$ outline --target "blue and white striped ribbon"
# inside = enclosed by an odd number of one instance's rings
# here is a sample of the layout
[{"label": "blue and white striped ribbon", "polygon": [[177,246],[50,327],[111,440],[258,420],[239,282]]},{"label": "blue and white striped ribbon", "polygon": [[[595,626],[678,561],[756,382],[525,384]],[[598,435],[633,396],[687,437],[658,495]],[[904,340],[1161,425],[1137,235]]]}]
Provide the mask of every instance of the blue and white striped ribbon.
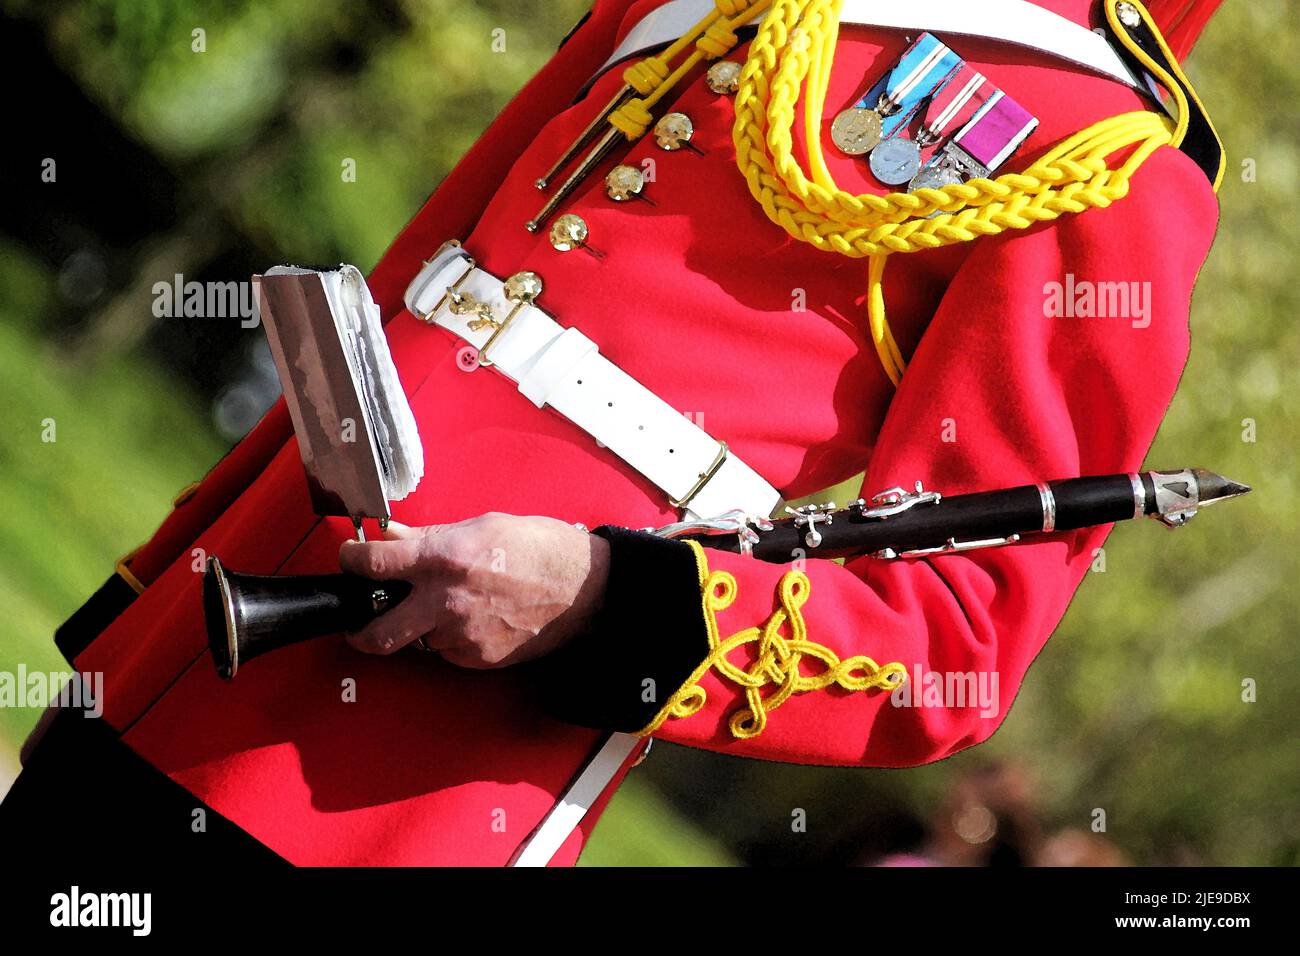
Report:
[{"label": "blue and white striped ribbon", "polygon": [[892,109],[888,116],[882,116],[882,137],[889,137],[914,114],[923,101],[940,88],[962,62],[961,58],[931,33],[922,34],[907,50],[885,78],[854,105],[858,108],[876,110],[883,97]]}]

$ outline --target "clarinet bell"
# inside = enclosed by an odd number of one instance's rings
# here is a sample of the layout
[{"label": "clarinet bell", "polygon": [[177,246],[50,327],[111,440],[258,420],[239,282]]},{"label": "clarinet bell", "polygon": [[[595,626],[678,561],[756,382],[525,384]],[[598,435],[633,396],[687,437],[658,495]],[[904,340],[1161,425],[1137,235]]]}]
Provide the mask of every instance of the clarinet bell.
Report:
[{"label": "clarinet bell", "polygon": [[203,587],[204,618],[210,651],[219,676],[230,681],[242,664],[271,651],[309,639],[359,629],[400,602],[411,592],[412,584],[403,580],[379,581],[348,574],[268,576],[236,573],[227,570],[215,556],[208,556]]}]

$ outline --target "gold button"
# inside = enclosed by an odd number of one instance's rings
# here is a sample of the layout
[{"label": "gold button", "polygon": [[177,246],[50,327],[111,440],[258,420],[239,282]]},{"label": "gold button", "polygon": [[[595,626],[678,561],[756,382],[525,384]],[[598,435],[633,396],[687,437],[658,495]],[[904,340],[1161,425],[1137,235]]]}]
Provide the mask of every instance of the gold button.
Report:
[{"label": "gold button", "polygon": [[713,92],[720,94],[733,94],[737,91],[741,69],[740,64],[730,60],[719,60],[710,67],[706,74],[706,83]]},{"label": "gold button", "polygon": [[558,251],[565,252],[581,247],[597,258],[603,257],[601,253],[587,245],[589,230],[584,220],[576,214],[563,214],[556,219],[549,232],[551,246]]},{"label": "gold button", "polygon": [[670,151],[675,151],[684,147],[700,153],[700,151],[690,143],[694,133],[693,123],[686,114],[679,112],[670,112],[662,117],[655,125],[654,130],[657,145],[661,148]]},{"label": "gold button", "polygon": [[537,273],[529,271],[523,271],[511,275],[503,284],[503,288],[506,299],[512,303],[532,303],[543,292],[543,283],[541,278]]},{"label": "gold button", "polygon": [[631,165],[617,165],[606,175],[606,191],[608,196],[616,202],[622,202],[638,197],[644,187],[645,177],[641,170]]},{"label": "gold button", "polygon": [[557,218],[550,229],[549,237],[553,248],[559,251],[569,251],[583,245],[588,235],[588,227],[582,218],[574,214],[566,214]]}]

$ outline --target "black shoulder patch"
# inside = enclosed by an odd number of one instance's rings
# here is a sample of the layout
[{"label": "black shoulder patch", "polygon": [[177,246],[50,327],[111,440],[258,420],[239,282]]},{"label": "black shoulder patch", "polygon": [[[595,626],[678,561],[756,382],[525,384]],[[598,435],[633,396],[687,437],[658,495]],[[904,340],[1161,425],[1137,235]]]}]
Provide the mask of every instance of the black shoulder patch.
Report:
[{"label": "black shoulder patch", "polygon": [[1226,157],[1223,145],[1199,97],[1178,64],[1145,8],[1134,0],[1105,0],[1107,26],[1120,54],[1139,77],[1148,76],[1168,91],[1175,101],[1178,113],[1174,145],[1188,156],[1202,169],[1214,190],[1218,191],[1226,166]]}]

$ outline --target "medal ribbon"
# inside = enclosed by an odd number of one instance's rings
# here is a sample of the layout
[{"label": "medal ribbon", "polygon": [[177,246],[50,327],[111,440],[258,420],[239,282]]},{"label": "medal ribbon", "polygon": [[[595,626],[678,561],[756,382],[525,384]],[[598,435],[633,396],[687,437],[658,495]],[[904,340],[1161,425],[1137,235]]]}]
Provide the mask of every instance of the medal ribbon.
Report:
[{"label": "medal ribbon", "polygon": [[888,116],[882,115],[882,136],[889,136],[908,120],[920,106],[953,72],[962,62],[961,58],[931,33],[923,33],[905,52],[890,72],[882,95],[877,103],[871,103],[871,91],[855,104],[855,108],[879,111],[883,107],[892,105],[893,109]]},{"label": "medal ribbon", "polygon": [[975,115],[995,89],[985,76],[963,62],[950,79],[934,94],[926,110],[917,141],[921,146],[941,139],[943,131],[950,127],[959,128]]},{"label": "medal ribbon", "polygon": [[[872,339],[883,367],[896,385],[906,366],[886,319],[883,286],[886,263],[893,255],[910,254],[1032,227],[1093,208],[1103,208],[1129,194],[1131,178],[1148,158],[1164,146],[1181,144],[1189,127],[1184,113],[1181,124],[1157,111],[1137,111],[1109,117],[1059,141],[1020,174],[950,186],[918,195],[897,193],[884,196],[846,191],[836,183],[828,168],[817,132],[825,108],[843,0],[774,0],[753,42],[736,97],[733,135],[738,169],[764,214],[794,239],[835,254],[868,259],[867,310]],[[793,151],[791,133],[801,99],[806,141],[806,166]],[[1166,76],[1179,90],[1188,86],[1175,64]],[[1134,3],[1163,51],[1163,42],[1143,6]],[[811,40],[808,45],[789,43],[789,36],[798,28]],[[1116,0],[1105,0],[1108,21],[1117,23]],[[1122,151],[1125,158],[1112,164],[1108,158]]]},{"label": "medal ribbon", "polygon": [[952,144],[990,172],[1000,166],[1038,125],[1038,120],[1015,101],[1000,90],[996,90],[967,124],[952,138]]}]

